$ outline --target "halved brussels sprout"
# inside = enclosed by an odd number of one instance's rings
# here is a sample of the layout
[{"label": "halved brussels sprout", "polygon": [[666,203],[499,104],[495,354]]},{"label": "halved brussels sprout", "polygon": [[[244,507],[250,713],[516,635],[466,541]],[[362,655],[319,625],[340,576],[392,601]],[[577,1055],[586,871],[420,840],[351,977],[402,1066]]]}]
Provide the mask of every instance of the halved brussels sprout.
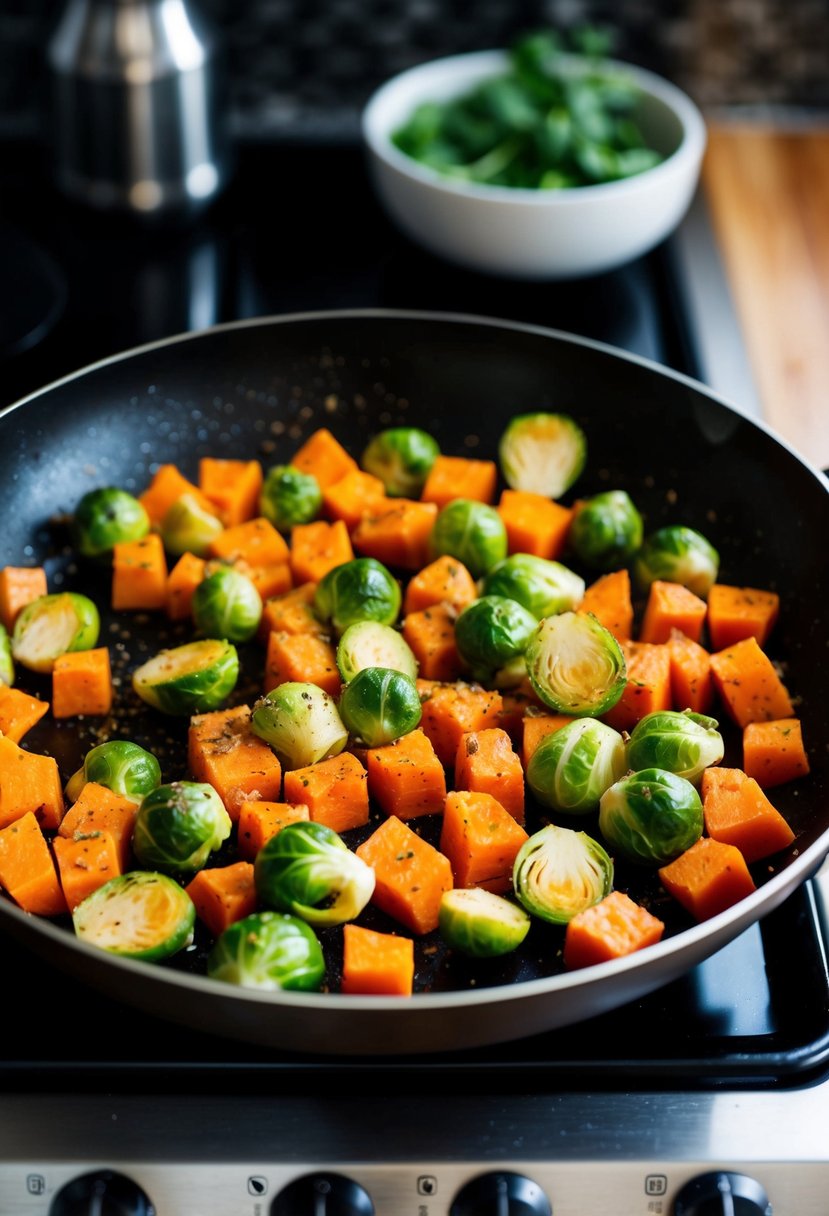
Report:
[{"label": "halved brussels sprout", "polygon": [[558,498],[577,480],[585,465],[587,450],[586,435],[571,417],[557,413],[535,412],[514,417],[502,435],[499,445],[499,459],[504,478],[512,489],[537,493],[553,499]]},{"label": "halved brussels sprout", "polygon": [[197,627],[206,637],[237,643],[248,641],[256,633],[263,611],[262,599],[255,585],[249,577],[231,567],[223,566],[208,574],[197,586],[192,598],[192,616]]},{"label": "halved brussels sprout", "polygon": [[387,429],[374,436],[363,453],[361,464],[364,470],[381,479],[388,495],[415,498],[420,496],[429,473],[440,451],[438,444],[430,434],[416,427],[398,427]]},{"label": "halved brussels sprout", "polygon": [[222,800],[214,788],[207,783],[178,781],[156,787],[144,797],[136,818],[133,839],[133,851],[142,865],[168,873],[194,872],[204,867],[210,854],[220,847],[230,834],[232,823]]},{"label": "halved brussels sprout", "polygon": [[605,790],[621,777],[627,767],[624,739],[621,734],[606,724],[592,718],[578,718],[543,739],[531,756],[526,773],[528,785],[539,802],[564,814],[582,814],[596,809]]},{"label": "halved brussels sprout", "polygon": [[476,599],[460,613],[455,623],[455,640],[459,654],[470,667],[474,679],[485,683],[490,681],[494,673],[524,653],[528,642],[538,624],[537,618],[516,600],[493,594]]},{"label": "halved brussels sprout", "polygon": [[86,755],[82,766],[67,783],[66,792],[69,800],[76,800],[84,784],[91,782],[104,786],[120,796],[140,803],[146,795],[161,784],[162,777],[160,766],[155,756],[134,742],[123,740],[110,740],[92,748]]},{"label": "halved brussels sprout", "polygon": [[398,582],[386,567],[375,558],[365,557],[353,559],[336,567],[323,576],[317,587],[314,600],[314,609],[322,621],[330,621],[337,635],[342,635],[348,626],[359,621],[373,620],[388,625],[394,624],[398,617],[401,601],[401,590]]},{"label": "halved brussels sprout", "polygon": [[271,691],[254,705],[251,717],[252,730],[271,747],[285,768],[290,770],[304,767],[340,753],[348,742],[348,731],[341,718],[334,699],[315,684],[301,682],[286,682]]},{"label": "halved brussels sprout", "polygon": [[439,933],[448,946],[472,957],[493,957],[512,952],[524,941],[531,924],[530,917],[523,908],[500,896],[481,888],[455,888],[443,893],[439,909]]},{"label": "halved brussels sprout", "polygon": [[377,747],[391,742],[415,729],[421,720],[422,708],[420,697],[414,680],[400,671],[377,667],[368,667],[361,670],[346,686],[341,695],[339,706],[342,721],[354,739],[370,747]]},{"label": "halved brussels sprout", "polygon": [[133,675],[133,687],[140,698],[153,707],[171,715],[185,715],[208,712],[220,707],[235,687],[239,671],[238,655],[234,646],[225,640],[205,639],[162,651],[136,669]]},{"label": "halved brussels sprout", "polygon": [[717,578],[719,566],[719,553],[701,533],[687,526],[666,526],[647,536],[634,559],[634,575],[641,590],[646,591],[654,580],[663,580],[682,584],[704,600]]},{"label": "halved brussels sprout", "polygon": [[549,824],[528,838],[519,850],[513,869],[513,885],[517,897],[529,913],[551,923],[566,924],[579,912],[599,902],[612,890],[614,873],[612,860],[600,843],[585,833]]},{"label": "halved brussels sprout", "polygon": [[267,991],[319,991],[324,976],[325,964],[321,946],[313,930],[299,918],[270,911],[264,911],[247,916],[228,927],[217,940],[207,960],[207,973],[210,978],[242,987]]},{"label": "halved brussels sprout", "polygon": [[361,671],[369,667],[382,667],[401,672],[413,680],[417,677],[418,663],[408,643],[396,629],[376,621],[359,621],[349,626],[343,633],[337,648],[337,665],[344,682],[348,683]]},{"label": "halved brussels sprout", "polygon": [[71,528],[73,544],[76,550],[85,557],[99,557],[110,553],[116,543],[139,540],[149,533],[151,524],[147,511],[139,500],[124,490],[114,487],[102,487],[90,491],[83,495],[76,507]]},{"label": "halved brussels sprout", "polygon": [[624,776],[605,792],[600,802],[599,827],[608,845],[633,862],[665,865],[692,846],[701,835],[703,828],[703,810],[699,794],[692,783],[672,773],[656,768],[650,768]]},{"label": "halved brussels sprout", "polygon": [[518,553],[508,557],[488,573],[484,581],[484,594],[505,596],[518,602],[538,619],[566,611],[573,611],[580,603],[585,593],[585,580],[561,563],[528,554]]},{"label": "halved brussels sprout", "polygon": [[171,878],[156,872],[131,871],[110,880],[84,899],[74,910],[72,916],[75,933],[79,939],[116,955],[148,961],[157,961],[168,957],[189,945],[194,937],[195,907],[187,893]]},{"label": "halved brussels sprout", "polygon": [[66,653],[92,649],[98,641],[100,625],[98,609],[91,599],[79,593],[64,592],[40,596],[24,607],[17,617],[12,634],[12,653],[14,660],[30,670],[41,673],[51,672],[58,657]]},{"label": "halved brussels sprout", "polygon": [[430,537],[430,555],[435,558],[445,554],[455,558],[463,564],[475,579],[484,575],[507,556],[507,535],[503,520],[495,508],[474,500],[459,498],[451,501],[439,512]]},{"label": "halved brussels sprout", "polygon": [[266,474],[260,497],[260,513],[279,530],[287,532],[294,526],[309,523],[317,517],[322,505],[322,492],[318,481],[312,474],[304,472],[290,465],[278,465],[270,468]]},{"label": "halved brussels sprout", "polygon": [[165,549],[171,554],[179,556],[187,552],[203,557],[208,553],[210,542],[224,529],[220,519],[205,509],[193,494],[185,493],[169,507],[162,520],[160,530]]},{"label": "halved brussels sprout", "polygon": [[606,572],[618,569],[626,564],[642,545],[643,525],[642,517],[627,493],[621,489],[600,493],[586,500],[574,514],[568,533],[569,544],[579,559],[589,567]]},{"label": "halved brussels sprout", "polygon": [[560,713],[573,716],[600,715],[608,711],[620,698],[626,685],[626,666],[624,656],[617,640],[592,614],[568,612],[546,618],[540,622],[525,651],[527,670],[532,686],[543,703]]},{"label": "halved brussels sprout", "polygon": [[645,716],[635,726],[627,743],[627,766],[634,770],[657,768],[666,770],[697,784],[704,770],[722,760],[724,755],[724,742],[716,719],[687,710],[682,711],[657,711]]},{"label": "halved brussels sprout", "polygon": [[0,623],[0,684],[4,684],[10,687],[14,684],[15,674],[11,646],[11,640],[5,627]]},{"label": "halved brussels sprout", "polygon": [[322,823],[309,821],[289,824],[264,844],[256,857],[254,867],[255,886],[260,901],[269,907],[294,914],[310,924],[319,927],[341,924],[356,918],[369,901],[374,891],[375,875],[373,868],[352,852],[337,833]]}]

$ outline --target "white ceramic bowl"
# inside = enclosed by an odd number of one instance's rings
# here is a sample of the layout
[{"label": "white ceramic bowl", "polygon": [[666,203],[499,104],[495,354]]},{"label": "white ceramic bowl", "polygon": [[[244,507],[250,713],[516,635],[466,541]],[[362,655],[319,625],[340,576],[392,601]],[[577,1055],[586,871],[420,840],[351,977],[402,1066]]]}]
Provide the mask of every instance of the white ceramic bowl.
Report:
[{"label": "white ceramic bowl", "polygon": [[698,109],[682,91],[652,72],[611,60],[609,66],[626,74],[638,88],[641,98],[636,116],[646,141],[666,158],[659,165],[636,176],[612,183],[557,190],[536,190],[463,183],[445,177],[400,152],[390,139],[421,101],[442,101],[465,93],[481,80],[503,73],[509,61],[505,51],[485,51],[432,61],[407,70],[381,86],[369,100],[362,115],[362,129],[375,188],[392,218],[409,237],[436,255],[481,272],[524,279],[568,278],[608,271],[648,251],[666,237],[685,215],[697,183],[706,140],[705,124]]}]

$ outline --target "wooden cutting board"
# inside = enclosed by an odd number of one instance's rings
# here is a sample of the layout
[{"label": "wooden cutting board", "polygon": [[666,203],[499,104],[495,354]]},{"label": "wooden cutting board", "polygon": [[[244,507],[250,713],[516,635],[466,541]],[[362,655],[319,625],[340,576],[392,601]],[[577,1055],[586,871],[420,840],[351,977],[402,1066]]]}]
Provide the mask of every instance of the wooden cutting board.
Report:
[{"label": "wooden cutting board", "polygon": [[703,182],[712,220],[749,355],[766,422],[814,464],[829,469],[829,125],[793,131],[721,123],[709,125],[709,144],[703,171]]}]

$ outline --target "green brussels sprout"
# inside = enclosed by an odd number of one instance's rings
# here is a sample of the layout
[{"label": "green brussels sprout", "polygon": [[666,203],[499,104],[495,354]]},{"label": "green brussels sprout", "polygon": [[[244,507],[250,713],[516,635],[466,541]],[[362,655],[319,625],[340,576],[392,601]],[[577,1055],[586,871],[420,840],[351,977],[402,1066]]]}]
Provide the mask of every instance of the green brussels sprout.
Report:
[{"label": "green brussels sprout", "polygon": [[531,835],[518,852],[513,869],[513,883],[516,896],[529,913],[551,923],[566,924],[578,913],[595,904],[609,894],[613,886],[613,862],[601,844],[585,833],[551,824]]},{"label": "green brussels sprout", "polygon": [[653,768],[667,770],[697,785],[705,769],[720,762],[724,755],[724,744],[716,719],[689,710],[681,711],[656,711],[645,716],[635,726],[627,743],[627,767],[634,770]]},{"label": "green brussels sprout", "polygon": [[623,653],[616,638],[591,614],[568,612],[542,619],[528,644],[524,655],[528,675],[533,688],[543,703],[557,712],[573,716],[600,715],[608,711],[620,699],[626,684],[626,666]]},{"label": "green brussels sprout", "polygon": [[368,667],[381,667],[404,673],[413,680],[417,677],[418,663],[408,643],[396,629],[376,621],[359,621],[347,627],[340,639],[337,650],[337,665],[344,682],[348,683],[361,671]]},{"label": "green brussels sprout", "polygon": [[162,776],[160,766],[155,756],[134,742],[123,740],[110,740],[92,748],[86,755],[82,766],[70,779],[66,786],[67,797],[75,801],[85,783],[94,782],[107,788],[122,797],[140,803],[146,795],[161,784]]},{"label": "green brussels sprout", "polygon": [[546,736],[533,753],[527,768],[527,782],[537,801],[564,814],[582,814],[596,809],[605,790],[622,776],[627,769],[625,742],[621,734],[608,725],[592,718],[579,718]]},{"label": "green brussels sprout", "polygon": [[456,888],[443,893],[439,909],[439,933],[448,946],[464,954],[479,958],[494,957],[512,952],[522,943],[529,930],[531,922],[529,915],[523,909],[505,898],[481,888]]},{"label": "green brussels sprout", "polygon": [[483,586],[484,594],[505,596],[518,602],[538,619],[561,612],[574,610],[582,600],[585,590],[585,580],[561,563],[528,554],[518,553],[507,557],[486,575]]},{"label": "green brussels sprout", "polygon": [[133,688],[140,698],[154,708],[174,716],[208,712],[219,708],[235,687],[239,671],[238,653],[229,641],[214,639],[204,639],[161,651],[136,669],[133,675]]},{"label": "green brussels sprout", "polygon": [[459,654],[470,667],[474,678],[487,683],[495,672],[522,655],[538,624],[537,618],[517,601],[500,595],[486,595],[475,600],[461,611],[455,623],[455,639]]},{"label": "green brussels sprout", "polygon": [[390,626],[397,620],[401,602],[400,585],[387,568],[373,557],[354,558],[332,569],[319,582],[314,599],[314,609],[321,620],[330,621],[337,635],[341,636],[349,625],[359,621],[373,620]]},{"label": "green brussels sprout", "polygon": [[138,810],[133,834],[133,851],[141,864],[167,873],[194,872],[204,867],[210,854],[220,847],[230,834],[232,823],[222,799],[210,784],[187,781],[177,781],[166,785],[160,785],[145,796]]},{"label": "green brussels sprout", "polygon": [[15,675],[11,644],[11,640],[5,627],[0,623],[0,683],[11,687],[14,683]]},{"label": "green brussels sprout", "polygon": [[248,916],[232,924],[220,935],[208,957],[207,974],[210,978],[242,987],[264,991],[319,991],[324,976],[325,965],[321,946],[313,930],[299,918],[270,911],[262,911]]},{"label": "green brussels sprout", "polygon": [[553,499],[559,498],[577,480],[585,465],[588,444],[584,433],[574,420],[565,414],[535,412],[514,417],[502,435],[499,445],[499,459],[504,478],[512,489],[537,493]]},{"label": "green brussels sprout", "polygon": [[192,600],[192,615],[197,628],[207,637],[237,643],[248,641],[255,635],[261,619],[263,608],[262,599],[255,585],[248,576],[229,566],[222,566],[206,576],[196,587]]},{"label": "green brussels sprout", "polygon": [[322,492],[317,478],[290,465],[278,465],[270,468],[265,478],[260,497],[260,513],[279,530],[287,533],[293,526],[309,523],[317,517],[322,505]]},{"label": "green brussels sprout", "polygon": [[632,862],[665,865],[692,846],[703,832],[703,810],[699,794],[693,784],[682,777],[658,768],[650,768],[629,774],[607,789],[600,800],[599,827],[609,846]]},{"label": "green brussels sprout", "polygon": [[71,526],[73,545],[80,554],[87,557],[101,557],[111,553],[116,543],[141,539],[150,531],[151,523],[143,504],[130,493],[116,487],[104,487],[89,491],[78,501]]},{"label": "green brussels sprout", "polygon": [[337,833],[322,823],[309,821],[289,824],[263,845],[255,858],[254,879],[258,898],[266,906],[295,915],[315,927],[338,925],[356,918],[371,899],[375,884],[374,869],[352,852]]},{"label": "green brussels sprout", "polygon": [[72,912],[74,930],[79,939],[116,955],[147,961],[158,961],[166,958],[191,944],[194,934],[195,908],[191,899],[178,883],[159,872],[131,871],[110,880],[84,899]]},{"label": "green brussels sprout", "polygon": [[473,578],[478,578],[484,575],[507,556],[507,535],[503,520],[495,508],[474,500],[459,498],[451,501],[439,512],[430,537],[430,553],[436,558],[445,554],[455,558],[466,566]]},{"label": "green brussels sprout", "polygon": [[415,498],[419,497],[434,463],[440,452],[438,444],[429,433],[414,427],[398,427],[387,429],[374,436],[364,451],[361,461],[363,469],[381,480],[388,495]]},{"label": "green brussels sprout", "polygon": [[64,592],[40,596],[24,607],[17,617],[12,634],[12,655],[14,660],[30,670],[41,673],[51,672],[58,657],[66,653],[92,649],[98,641],[100,625],[98,609],[91,599],[79,593]]},{"label": "green brussels sprout", "polygon": [[377,667],[365,667],[346,686],[340,698],[339,709],[342,720],[351,735],[357,740],[371,747],[387,744],[415,729],[421,720],[422,708],[419,694],[414,680],[400,671]]},{"label": "green brussels sprout", "polygon": [[574,514],[568,533],[569,544],[576,555],[585,565],[598,570],[608,572],[624,566],[641,546],[643,538],[643,523],[641,515],[626,492],[621,489],[600,493],[586,500]]},{"label": "green brussels sprout", "polygon": [[666,526],[647,536],[634,559],[634,575],[641,590],[646,591],[654,580],[661,580],[680,583],[705,600],[717,577],[719,566],[719,554],[704,536],[690,527],[682,526]]},{"label": "green brussels sprout", "polygon": [[271,691],[255,704],[251,716],[251,724],[253,732],[269,744],[285,768],[292,770],[304,767],[340,753],[348,742],[348,731],[341,718],[334,699],[315,684],[301,682],[286,682]]},{"label": "green brussels sprout", "polygon": [[179,556],[187,552],[200,556],[207,555],[211,541],[223,530],[223,524],[219,518],[205,509],[193,494],[185,493],[169,507],[162,520],[160,530],[165,549],[171,554]]}]

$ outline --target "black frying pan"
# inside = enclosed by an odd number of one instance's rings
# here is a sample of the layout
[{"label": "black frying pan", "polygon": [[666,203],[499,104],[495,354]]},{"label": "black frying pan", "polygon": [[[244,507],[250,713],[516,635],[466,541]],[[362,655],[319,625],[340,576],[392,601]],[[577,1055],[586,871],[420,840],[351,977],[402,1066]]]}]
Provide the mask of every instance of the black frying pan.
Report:
[{"label": "black frying pan", "polygon": [[[74,586],[91,592],[103,609],[108,601],[108,576],[74,565],[62,521],[86,489],[107,483],[141,491],[158,462],[173,461],[194,477],[201,454],[260,458],[265,465],[289,459],[305,435],[324,423],[357,455],[375,430],[408,420],[433,432],[445,453],[493,454],[506,421],[517,412],[548,408],[573,414],[589,436],[589,466],[574,489],[581,497],[606,488],[626,488],[644,514],[648,530],[669,522],[689,524],[707,534],[720,551],[722,581],[778,589],[783,605],[772,648],[799,703],[812,764],[811,776],[773,794],[797,835],[787,853],[754,868],[758,892],[709,922],[697,926],[664,894],[653,872],[617,866],[617,885],[654,910],[668,924],[665,941],[626,960],[568,974],[560,966],[561,930],[536,925],[521,950],[506,960],[472,965],[428,940],[417,944],[416,995],[409,1000],[338,996],[338,930],[324,931],[332,993],[262,995],[212,983],[200,974],[208,941],[166,965],[153,966],[117,959],[76,941],[68,927],[37,920],[0,899],[0,928],[96,987],[150,1012],[217,1033],[283,1048],[348,1053],[448,1050],[512,1039],[579,1020],[626,1002],[677,977],[777,905],[817,867],[829,848],[827,788],[827,657],[829,494],[824,478],[768,433],[687,379],[596,344],[528,326],[454,316],[376,311],[301,315],[226,326],[129,352],[48,387],[0,415],[0,565],[45,562],[51,589]],[[153,619],[111,617],[104,611],[103,640],[109,644],[124,690],[113,721],[41,723],[25,742],[56,755],[65,779],[103,733],[134,738],[158,753],[166,781],[183,776],[186,723],[164,721],[131,697],[128,675],[146,655],[185,636]],[[258,695],[263,655],[252,645],[234,703]],[[49,686],[21,671],[21,683],[48,697]],[[730,735],[726,762],[739,763],[739,740]],[[392,927],[372,911],[366,923]]]}]

